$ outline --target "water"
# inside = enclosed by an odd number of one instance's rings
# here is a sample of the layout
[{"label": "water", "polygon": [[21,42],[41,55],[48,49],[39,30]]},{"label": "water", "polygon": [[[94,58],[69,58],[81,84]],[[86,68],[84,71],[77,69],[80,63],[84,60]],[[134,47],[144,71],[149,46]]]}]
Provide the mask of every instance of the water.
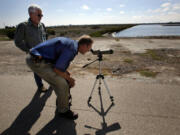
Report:
[{"label": "water", "polygon": [[132,27],[128,29],[113,34],[114,37],[136,37],[153,36],[180,36],[180,26],[171,26],[155,25],[138,25],[133,27]]}]

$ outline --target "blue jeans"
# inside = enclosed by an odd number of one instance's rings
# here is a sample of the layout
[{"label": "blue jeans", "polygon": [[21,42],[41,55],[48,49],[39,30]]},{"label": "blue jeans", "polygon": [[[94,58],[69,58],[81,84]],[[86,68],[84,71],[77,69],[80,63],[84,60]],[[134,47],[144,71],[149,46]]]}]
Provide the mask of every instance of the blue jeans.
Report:
[{"label": "blue jeans", "polygon": [[42,79],[35,73],[34,72],[34,77],[37,87],[40,88],[43,86]]}]

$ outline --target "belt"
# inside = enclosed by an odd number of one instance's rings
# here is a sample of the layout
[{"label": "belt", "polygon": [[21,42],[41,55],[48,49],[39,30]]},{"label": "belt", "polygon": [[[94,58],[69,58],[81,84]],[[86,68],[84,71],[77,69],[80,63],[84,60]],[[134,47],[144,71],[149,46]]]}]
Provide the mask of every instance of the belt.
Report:
[{"label": "belt", "polygon": [[41,57],[41,58],[38,56],[31,53],[30,52],[30,56],[32,60],[36,63],[40,63],[41,62],[54,64],[54,61],[52,60]]}]

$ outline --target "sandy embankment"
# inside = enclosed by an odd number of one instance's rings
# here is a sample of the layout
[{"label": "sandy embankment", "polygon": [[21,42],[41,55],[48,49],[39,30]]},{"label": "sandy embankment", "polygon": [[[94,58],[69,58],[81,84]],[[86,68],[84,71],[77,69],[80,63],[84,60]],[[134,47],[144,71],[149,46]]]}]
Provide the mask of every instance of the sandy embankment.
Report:
[{"label": "sandy embankment", "polygon": [[[94,38],[94,44],[93,49],[97,50],[98,49],[104,50],[109,49],[113,49],[115,54],[108,55],[104,55],[104,60],[102,64],[103,73],[110,75],[117,78],[125,78],[138,79],[162,83],[180,84],[180,39],[123,39],[101,38]],[[26,54],[22,52],[17,48],[15,46],[13,41],[0,41],[0,55],[1,53],[0,62],[1,66],[0,67],[0,74],[3,75],[9,74],[16,75],[29,74],[31,71],[26,67],[25,60]],[[83,75],[98,74],[98,62],[94,63],[85,69],[80,68],[84,65],[98,58],[90,53],[89,53],[87,55],[83,56],[79,54],[71,64],[70,71],[76,75]],[[154,78],[149,78],[140,76],[139,73],[142,70],[149,70],[153,72],[157,72],[159,74]],[[146,49],[156,49],[152,52],[160,59],[155,59],[151,57],[151,54],[146,53]]]}]

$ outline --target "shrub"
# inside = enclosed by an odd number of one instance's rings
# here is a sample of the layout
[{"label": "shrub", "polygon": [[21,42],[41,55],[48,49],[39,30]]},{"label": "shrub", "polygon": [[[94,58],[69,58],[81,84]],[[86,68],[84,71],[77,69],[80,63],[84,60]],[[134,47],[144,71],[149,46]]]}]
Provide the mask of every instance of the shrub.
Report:
[{"label": "shrub", "polygon": [[124,59],[124,63],[125,62],[130,64],[133,63],[133,60],[128,58]]},{"label": "shrub", "polygon": [[147,50],[146,53],[146,55],[152,56],[150,57],[154,60],[163,60],[163,58],[154,50]]},{"label": "shrub", "polygon": [[59,36],[65,36],[69,33],[67,31],[64,31],[60,32]]},{"label": "shrub", "polygon": [[139,71],[139,72],[142,76],[155,78],[157,76],[158,72],[154,72],[146,69],[146,70]]},{"label": "shrub", "polygon": [[101,27],[96,25],[95,26],[91,26],[92,29],[99,29]]},{"label": "shrub", "polygon": [[55,35],[55,30],[51,29],[47,29],[48,36],[49,35]]},{"label": "shrub", "polygon": [[15,27],[10,27],[6,26],[5,29],[5,33],[8,38],[13,39],[14,39],[14,37],[16,29]]}]

